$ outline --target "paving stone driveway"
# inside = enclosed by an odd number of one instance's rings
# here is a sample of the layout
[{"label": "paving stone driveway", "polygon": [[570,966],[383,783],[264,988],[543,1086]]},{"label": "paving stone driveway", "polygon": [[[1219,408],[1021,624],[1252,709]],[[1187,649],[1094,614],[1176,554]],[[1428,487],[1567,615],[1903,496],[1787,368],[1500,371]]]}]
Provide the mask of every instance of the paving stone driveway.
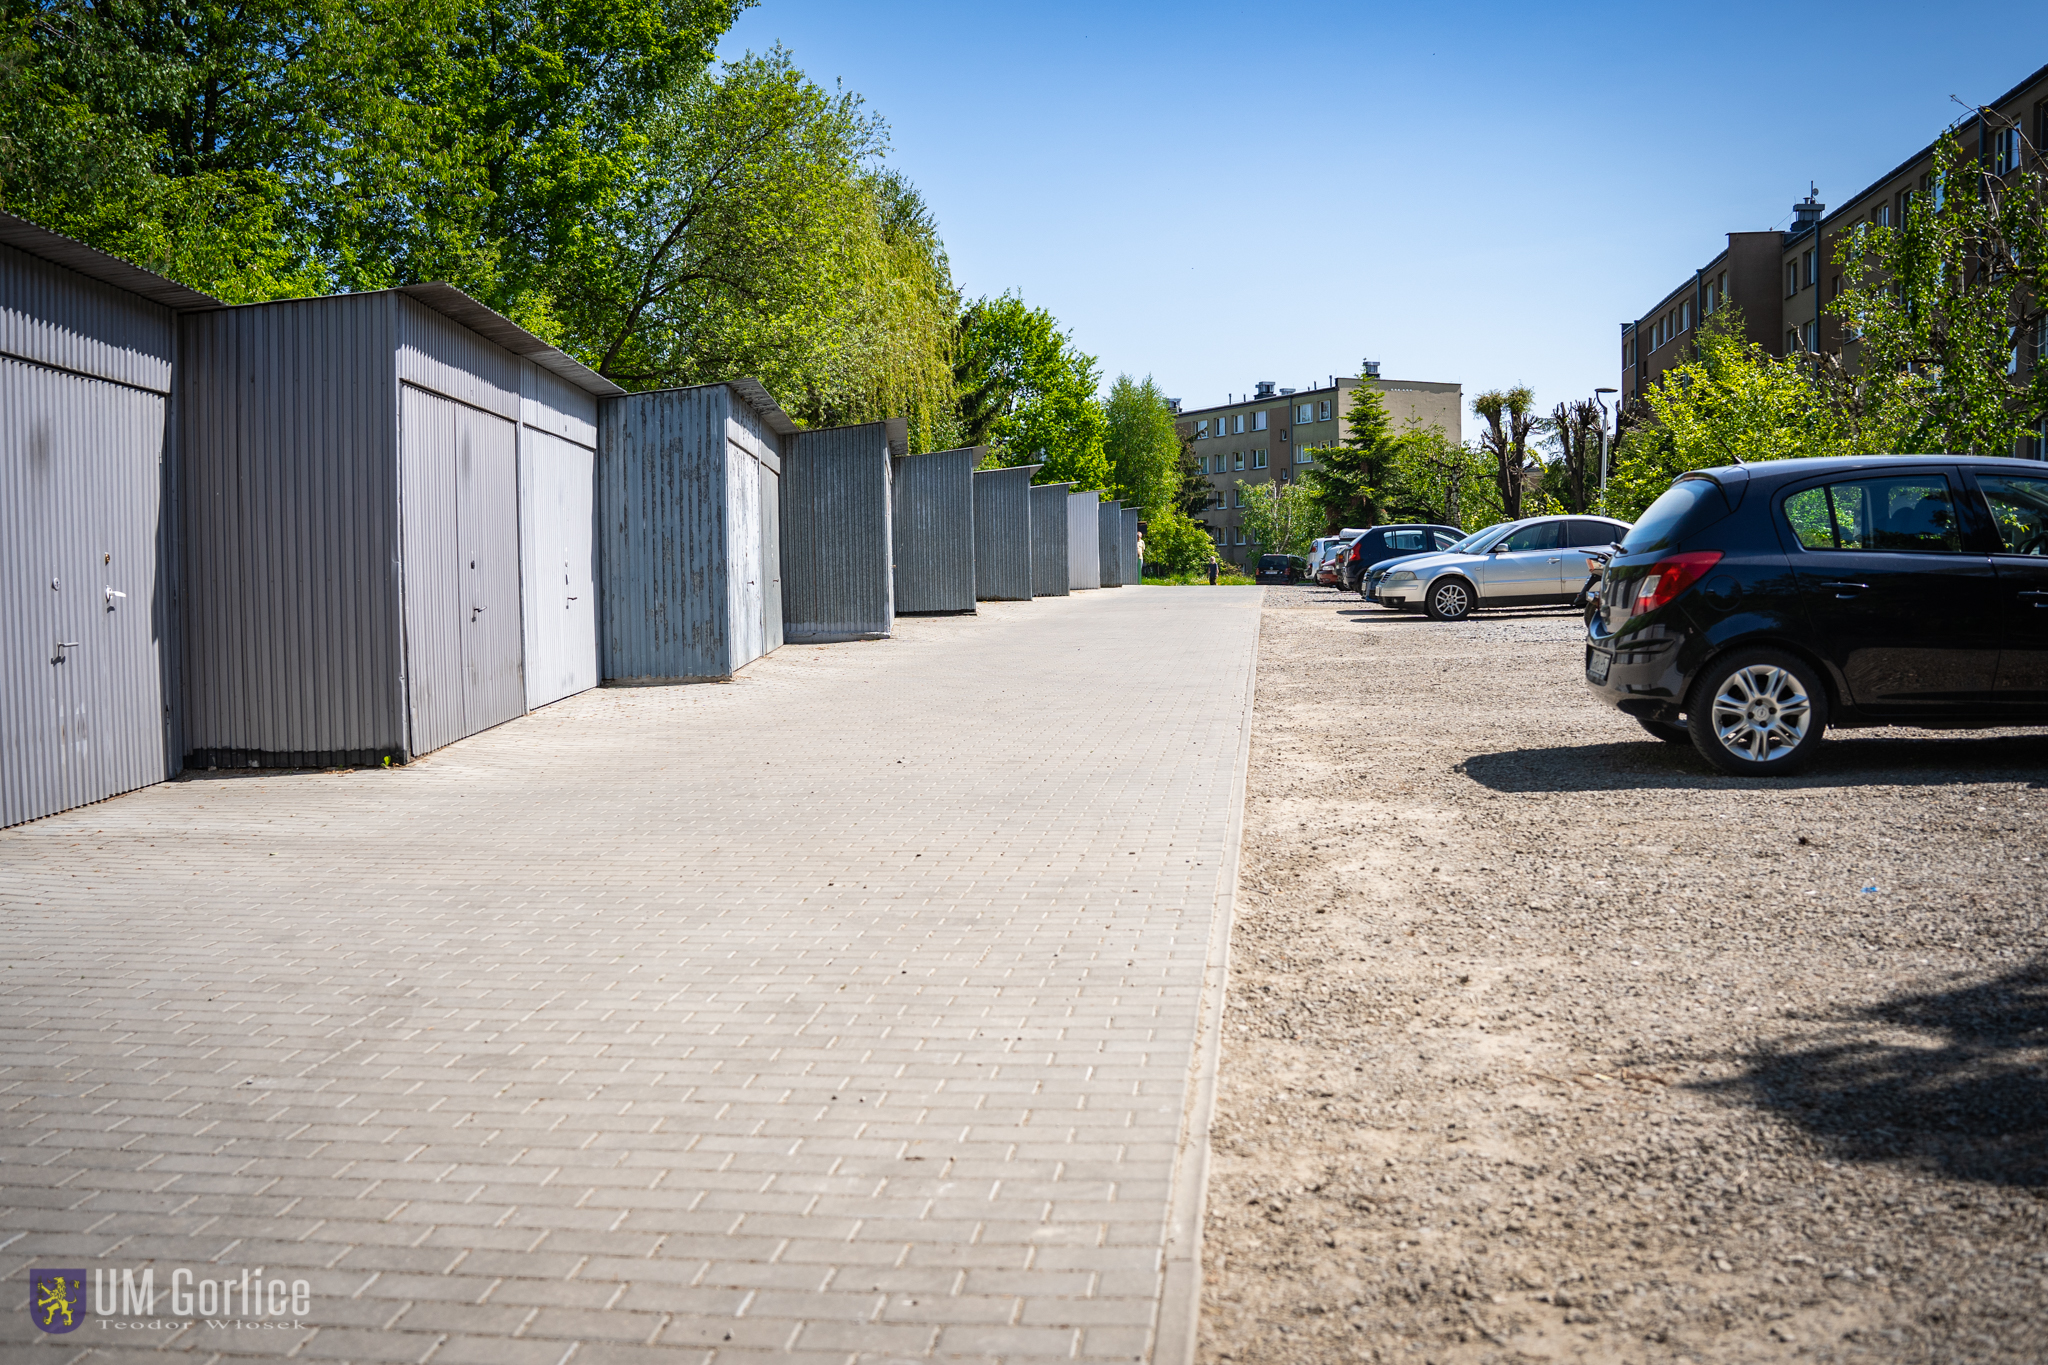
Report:
[{"label": "paving stone driveway", "polygon": [[[48,1361],[211,1356],[520,1365],[644,1361],[1148,1358],[1159,1326],[1164,1231],[1220,880],[1228,870],[1259,590],[1125,589],[988,609],[979,617],[905,620],[893,642],[783,648],[730,685],[590,692],[394,771],[194,778],[0,833],[0,1275],[0,1356]],[[42,1337],[27,1312],[29,1267],[153,1271],[158,1327],[88,1318],[72,1335]],[[167,1291],[179,1266],[200,1280],[308,1281],[310,1310],[261,1320],[177,1308]]]}]

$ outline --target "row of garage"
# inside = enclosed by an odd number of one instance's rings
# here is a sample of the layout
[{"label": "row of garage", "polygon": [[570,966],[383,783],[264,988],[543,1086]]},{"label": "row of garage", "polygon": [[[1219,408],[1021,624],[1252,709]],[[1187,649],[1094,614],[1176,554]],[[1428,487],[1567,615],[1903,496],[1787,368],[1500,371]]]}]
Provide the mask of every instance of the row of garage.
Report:
[{"label": "row of garage", "polygon": [[723,680],[785,643],[886,638],[898,614],[972,612],[980,600],[1021,600],[1137,581],[1137,512],[1066,485],[1032,485],[1032,466],[983,470],[981,449],[908,455],[901,421],[802,430],[750,379],[632,395],[452,287],[439,285],[231,307],[16,218],[0,216],[0,826],[14,824],[167,779],[182,769],[399,763],[593,686]]}]

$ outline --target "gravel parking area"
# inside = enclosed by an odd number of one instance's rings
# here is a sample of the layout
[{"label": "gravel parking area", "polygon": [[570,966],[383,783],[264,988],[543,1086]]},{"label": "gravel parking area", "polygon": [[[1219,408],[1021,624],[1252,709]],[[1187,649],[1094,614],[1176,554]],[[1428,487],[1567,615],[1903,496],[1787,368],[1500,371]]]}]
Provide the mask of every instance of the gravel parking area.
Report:
[{"label": "gravel parking area", "polygon": [[1202,1359],[1214,1362],[1829,1361],[2038,1362],[2048,1358],[2048,796],[2048,736],[1869,731],[1832,735],[1811,772],[1774,783],[1723,777],[1592,700],[1579,681],[1578,618],[1554,612],[1485,616],[1453,627],[1384,612],[1324,588],[1268,590],[1208,1209]]}]

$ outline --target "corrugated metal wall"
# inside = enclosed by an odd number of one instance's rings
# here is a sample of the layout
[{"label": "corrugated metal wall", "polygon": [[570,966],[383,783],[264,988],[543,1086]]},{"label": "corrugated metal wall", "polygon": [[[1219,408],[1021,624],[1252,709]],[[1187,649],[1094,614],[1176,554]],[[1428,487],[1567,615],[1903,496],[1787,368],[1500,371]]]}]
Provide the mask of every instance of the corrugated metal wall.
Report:
[{"label": "corrugated metal wall", "polygon": [[980,600],[1028,600],[1032,594],[1031,551],[1031,465],[1003,469],[978,471],[974,476],[974,526],[976,593]]},{"label": "corrugated metal wall", "polygon": [[597,490],[600,664],[606,681],[640,683],[726,678],[734,671],[726,585],[730,569],[725,532],[729,394],[722,384],[628,395],[600,404]]},{"label": "corrugated metal wall", "polygon": [[193,763],[313,765],[405,756],[408,737],[401,611],[395,296],[372,294],[189,314],[180,321],[178,420],[181,446],[185,745]]},{"label": "corrugated metal wall", "polygon": [[1121,571],[1122,513],[1121,503],[1105,501],[1100,505],[1098,517],[1098,546],[1100,574],[1100,585],[1105,588],[1123,586],[1123,579]]},{"label": "corrugated metal wall", "polygon": [[1099,518],[1100,494],[1094,491],[1071,493],[1068,500],[1069,566],[1069,583],[1072,590],[1100,588]]},{"label": "corrugated metal wall", "polygon": [[975,609],[974,471],[983,453],[979,447],[901,457],[895,464],[893,533],[896,613],[972,613]]},{"label": "corrugated metal wall", "polygon": [[120,290],[5,246],[0,246],[0,354],[161,394],[171,391],[175,332],[172,312]]},{"label": "corrugated metal wall", "polygon": [[1140,511],[1135,507],[1125,507],[1122,514],[1122,527],[1120,547],[1120,569],[1124,582],[1129,585],[1142,585],[1142,565],[1138,551]]},{"label": "corrugated metal wall", "polygon": [[[525,714],[518,522],[517,434],[515,422],[459,404],[456,412],[457,534],[457,571],[462,590],[457,624],[462,646],[465,736]],[[416,561],[408,544],[407,566]]]},{"label": "corrugated metal wall", "polygon": [[781,494],[785,638],[792,643],[885,638],[893,625],[891,454],[887,424],[872,424],[801,432],[784,440]]},{"label": "corrugated metal wall", "polygon": [[1068,556],[1067,500],[1072,487],[1071,483],[1034,485],[1031,490],[1031,531],[1033,596],[1065,596],[1071,592]]},{"label": "corrugated metal wall", "polygon": [[593,530],[596,427],[596,398],[529,360],[521,359],[520,532],[527,706],[534,709],[598,685]]},{"label": "corrugated metal wall", "polygon": [[463,576],[459,574],[457,449],[459,404],[409,384],[401,388],[401,434],[404,645],[409,708],[409,748],[412,753],[430,752],[465,735],[462,608]]}]

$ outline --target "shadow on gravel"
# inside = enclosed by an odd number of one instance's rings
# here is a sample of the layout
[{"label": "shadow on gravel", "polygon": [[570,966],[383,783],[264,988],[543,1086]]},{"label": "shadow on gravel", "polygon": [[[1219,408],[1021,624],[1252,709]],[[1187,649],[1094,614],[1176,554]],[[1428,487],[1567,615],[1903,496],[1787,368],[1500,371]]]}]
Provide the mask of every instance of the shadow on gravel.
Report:
[{"label": "shadow on gravel", "polygon": [[[1757,1055],[1744,1075],[1698,1088],[1735,1092],[1760,1107],[1777,1112],[1828,1143],[1846,1160],[1911,1161],[1958,1179],[2039,1189],[2048,1188],[2048,956],[2005,976],[1949,991],[1901,996],[1845,1017],[1836,1037],[1806,1046]],[[1935,1036],[1933,1044],[1876,1041],[1862,1034],[1871,1025]]]},{"label": "shadow on gravel", "polygon": [[1503,792],[1561,792],[1680,788],[1753,787],[1786,790],[1874,785],[1925,786],[2019,779],[2036,788],[2048,784],[2048,734],[2033,733],[2021,735],[1913,738],[1831,737],[1821,745],[1813,766],[1793,777],[1739,778],[1717,774],[1688,747],[1645,738],[1623,742],[1516,750],[1473,756],[1459,769],[1486,788]]}]

